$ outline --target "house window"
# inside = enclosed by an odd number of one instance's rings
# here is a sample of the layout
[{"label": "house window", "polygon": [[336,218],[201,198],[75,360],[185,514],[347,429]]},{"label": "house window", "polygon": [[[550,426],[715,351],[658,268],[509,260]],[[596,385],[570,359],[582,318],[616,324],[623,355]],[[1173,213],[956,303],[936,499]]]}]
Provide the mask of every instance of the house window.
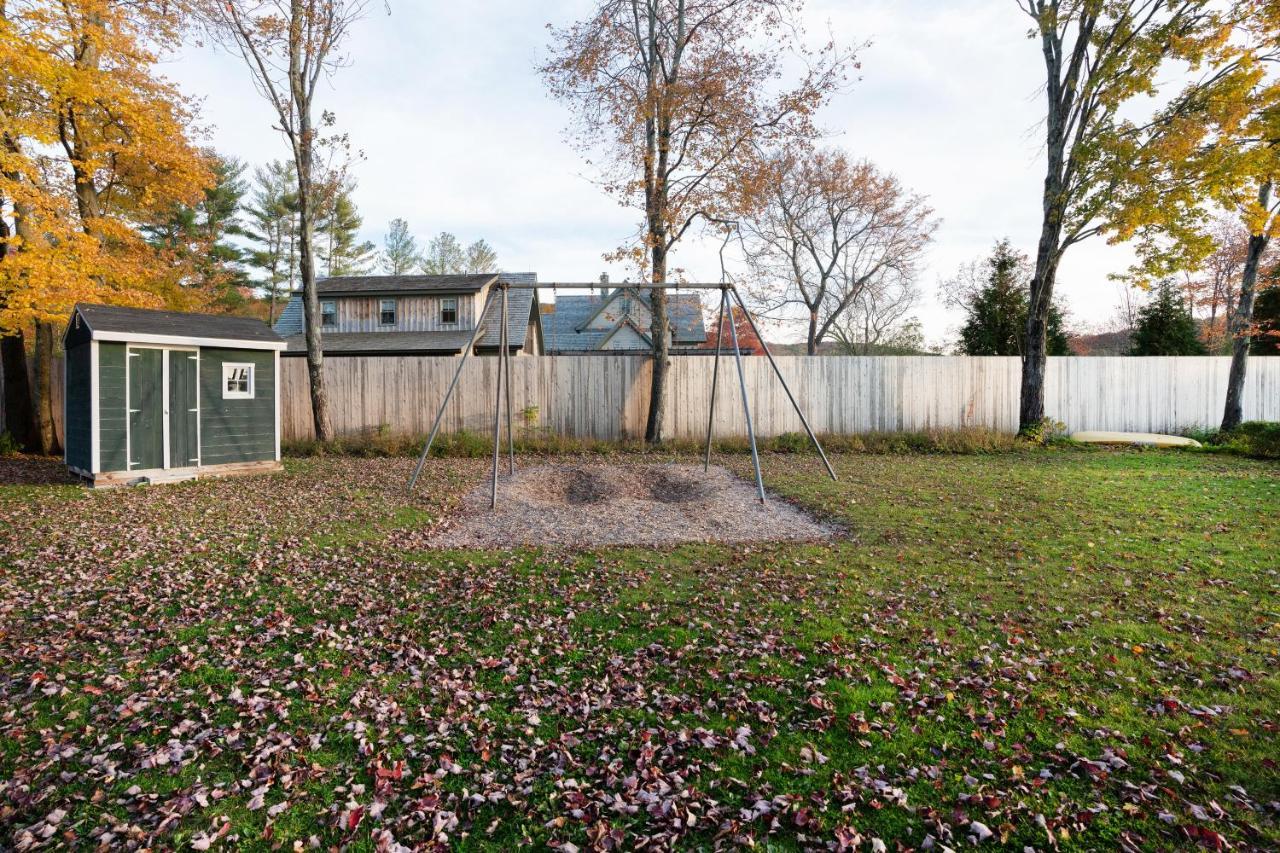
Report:
[{"label": "house window", "polygon": [[252,363],[223,363],[222,368],[222,399],[250,399],[254,398],[255,384],[254,379],[255,367]]},{"label": "house window", "polygon": [[336,301],[321,301],[321,323],[322,327],[337,327],[337,310]]},{"label": "house window", "polygon": [[441,300],[441,324],[456,324],[458,321],[458,304],[456,298],[446,298]]},{"label": "house window", "polygon": [[393,299],[384,299],[380,301],[380,325],[396,325],[396,301]]}]

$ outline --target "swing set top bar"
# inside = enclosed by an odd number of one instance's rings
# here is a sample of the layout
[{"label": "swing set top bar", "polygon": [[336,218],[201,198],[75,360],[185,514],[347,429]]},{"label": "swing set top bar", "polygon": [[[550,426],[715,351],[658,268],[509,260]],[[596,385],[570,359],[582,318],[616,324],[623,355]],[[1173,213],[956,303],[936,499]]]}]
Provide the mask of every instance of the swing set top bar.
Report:
[{"label": "swing set top bar", "polygon": [[663,283],[659,284],[640,282],[578,282],[564,283],[554,282],[520,283],[516,282],[508,283],[499,282],[494,285],[499,288],[536,290],[541,289],[606,289],[611,290],[626,289],[651,290],[655,289],[666,290],[718,290],[727,289],[732,285],[717,283]]}]

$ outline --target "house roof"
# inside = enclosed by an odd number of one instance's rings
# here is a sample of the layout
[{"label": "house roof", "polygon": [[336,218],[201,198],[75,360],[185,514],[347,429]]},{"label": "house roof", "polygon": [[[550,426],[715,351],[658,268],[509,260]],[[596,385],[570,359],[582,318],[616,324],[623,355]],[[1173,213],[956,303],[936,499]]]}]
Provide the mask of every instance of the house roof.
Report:
[{"label": "house roof", "polygon": [[[459,353],[466,346],[472,334],[470,330],[455,331],[417,332],[377,332],[355,333],[322,332],[323,351],[327,355],[359,355],[405,353],[449,355]],[[305,335],[299,334],[287,338],[288,354],[302,354],[306,352]]]},{"label": "house roof", "polygon": [[[558,295],[555,302],[544,306],[542,313],[545,349],[549,352],[587,352],[596,350],[616,331],[614,327],[596,330],[583,328],[611,300],[616,296],[616,292],[605,296],[597,294],[583,295]],[[697,346],[706,340],[702,302],[697,293],[672,293],[668,292],[668,311],[673,334],[673,342],[678,347]],[[647,302],[648,296],[644,291],[637,291],[640,299]]]},{"label": "house roof", "polygon": [[[508,339],[510,347],[519,349],[525,346],[530,316],[533,311],[535,291],[531,289],[517,288],[508,290]],[[501,299],[496,296],[482,320],[484,329],[476,346],[481,349],[495,348],[499,346]],[[502,273],[497,277],[504,283],[529,285],[537,283],[537,273]],[[539,311],[536,316],[537,322],[541,323],[541,315]]]},{"label": "house roof", "polygon": [[75,309],[89,329],[91,339],[179,345],[205,345],[234,344],[239,348],[262,349],[284,349],[284,342],[267,324],[255,318],[229,315],[217,315],[90,304],[78,304]]},{"label": "house roof", "polygon": [[[432,332],[405,332],[383,331],[364,333],[350,333],[322,331],[323,348],[325,353],[362,354],[395,352],[450,353],[460,352],[470,339],[473,329]],[[523,349],[527,342],[531,314],[537,323],[541,323],[540,314],[535,311],[536,290],[522,288],[508,290],[508,336],[510,347],[516,350]],[[276,331],[287,337],[290,353],[305,351],[304,333],[304,313],[301,295],[295,293],[282,311],[275,325]],[[501,301],[495,297],[481,320],[482,330],[476,345],[478,350],[495,349],[499,346]],[[515,284],[537,284],[536,273],[500,273],[480,277],[486,282],[497,280]],[[368,295],[368,292],[353,292],[349,295]],[[432,292],[441,293],[451,292],[439,290]],[[402,291],[417,294],[415,290]]]},{"label": "house roof", "polygon": [[412,294],[421,293],[475,293],[499,277],[497,273],[456,275],[412,275],[342,276],[320,279],[317,283],[317,291],[322,296],[341,295]]}]

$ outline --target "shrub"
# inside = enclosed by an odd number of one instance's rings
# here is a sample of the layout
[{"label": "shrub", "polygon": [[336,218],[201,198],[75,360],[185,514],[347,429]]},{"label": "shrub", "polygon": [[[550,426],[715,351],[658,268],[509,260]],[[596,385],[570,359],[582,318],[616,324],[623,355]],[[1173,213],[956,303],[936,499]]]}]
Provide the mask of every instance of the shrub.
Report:
[{"label": "shrub", "polygon": [[21,446],[9,431],[0,433],[0,457],[7,457],[19,455],[21,451]]}]

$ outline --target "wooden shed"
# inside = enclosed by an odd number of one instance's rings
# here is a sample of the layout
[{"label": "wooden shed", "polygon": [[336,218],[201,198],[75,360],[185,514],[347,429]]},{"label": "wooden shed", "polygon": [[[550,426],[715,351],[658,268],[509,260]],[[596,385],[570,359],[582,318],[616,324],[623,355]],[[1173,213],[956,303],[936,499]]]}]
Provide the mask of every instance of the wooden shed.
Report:
[{"label": "wooden shed", "polygon": [[82,304],[75,307],[65,334],[65,462],[71,471],[97,486],[169,481],[209,476],[280,470],[279,355],[287,344],[264,323],[252,318],[197,314]]}]

